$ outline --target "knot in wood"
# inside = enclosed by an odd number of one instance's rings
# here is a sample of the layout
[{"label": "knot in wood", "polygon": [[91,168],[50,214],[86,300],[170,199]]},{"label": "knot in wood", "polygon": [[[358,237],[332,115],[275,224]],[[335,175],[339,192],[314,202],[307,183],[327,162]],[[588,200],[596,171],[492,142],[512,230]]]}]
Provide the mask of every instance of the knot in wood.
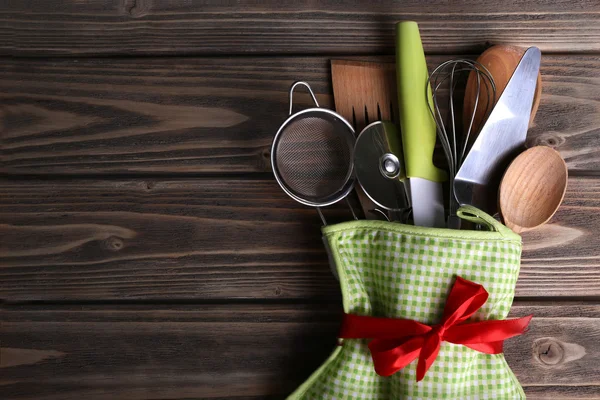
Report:
[{"label": "knot in wood", "polygon": [[130,16],[134,18],[139,18],[147,15],[150,9],[150,1],[146,0],[133,0],[129,2],[129,5],[125,7],[127,7],[127,11]]},{"label": "knot in wood", "polygon": [[563,360],[564,356],[564,350],[560,343],[550,338],[545,338],[537,341],[534,345],[534,355],[542,364],[549,365],[555,365],[559,363]]},{"label": "knot in wood", "polygon": [[545,133],[534,138],[532,145],[535,146],[541,145],[542,146],[546,146],[554,148],[560,147],[564,143],[564,139],[557,135],[550,133]]},{"label": "knot in wood", "polygon": [[115,236],[110,236],[105,240],[105,244],[106,248],[112,251],[118,251],[124,248],[124,243],[123,239],[120,238]]},{"label": "knot in wood", "polygon": [[583,358],[586,354],[585,348],[577,343],[564,342],[554,338],[540,338],[534,342],[533,347],[534,358],[539,361],[539,363],[547,367],[558,365],[560,365]]},{"label": "knot in wood", "polygon": [[270,171],[272,170],[271,165],[271,159],[270,148],[265,148],[260,152],[260,156],[259,167],[262,171]]}]

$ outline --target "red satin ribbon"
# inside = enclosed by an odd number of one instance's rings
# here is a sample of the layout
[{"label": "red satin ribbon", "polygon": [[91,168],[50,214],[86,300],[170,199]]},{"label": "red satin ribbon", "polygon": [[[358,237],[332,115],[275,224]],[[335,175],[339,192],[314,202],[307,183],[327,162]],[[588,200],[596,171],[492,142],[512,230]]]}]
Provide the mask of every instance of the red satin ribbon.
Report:
[{"label": "red satin ribbon", "polygon": [[345,314],[339,338],[358,339],[372,339],[369,344],[376,372],[382,376],[390,376],[418,358],[417,371],[417,381],[421,381],[437,356],[442,341],[465,345],[474,350],[488,354],[503,353],[503,340],[524,333],[532,317],[528,316],[509,320],[493,320],[465,323],[487,300],[488,294],[482,285],[457,277],[448,297],[441,323],[431,326],[412,320],[405,319],[383,318]]}]

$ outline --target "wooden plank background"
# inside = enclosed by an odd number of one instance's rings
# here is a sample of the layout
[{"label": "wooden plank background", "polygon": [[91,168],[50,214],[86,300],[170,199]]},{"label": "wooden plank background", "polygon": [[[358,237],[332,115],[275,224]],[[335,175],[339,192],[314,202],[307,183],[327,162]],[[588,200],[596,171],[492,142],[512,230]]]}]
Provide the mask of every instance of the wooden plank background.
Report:
[{"label": "wooden plank background", "polygon": [[[563,206],[547,226],[524,235],[524,251],[513,316],[535,314],[529,333],[506,342],[506,357],[531,399],[600,398],[600,221],[600,1],[500,2],[491,0],[342,2],[335,1],[257,2],[239,1],[232,6],[216,1],[139,0],[25,1],[1,2],[0,6],[0,399],[174,399],[193,398],[280,399],[297,387],[331,352],[339,326],[341,298],[321,243],[319,218],[314,210],[297,204],[280,191],[270,172],[269,148],[272,137],[287,114],[287,92],[292,81],[303,78],[312,85],[322,106],[333,107],[329,60],[336,58],[357,58],[393,62],[393,23],[403,19],[418,20],[430,68],[451,57],[474,57],[491,44],[538,45],[542,50],[543,93],[538,115],[529,133],[528,145],[543,144],[557,148],[569,165],[569,186]],[[327,209],[328,220],[341,221],[350,218],[345,206]],[[302,92],[296,97],[299,109],[310,104],[310,98]]]},{"label": "wooden plank background", "polygon": [[[310,299],[339,299],[339,287],[330,272],[320,238],[320,221],[316,212],[295,202],[284,194],[273,180],[196,178],[183,180],[63,180],[58,186],[55,181],[5,181],[0,187],[4,202],[0,204],[0,231],[7,240],[1,244],[4,268],[0,270],[0,297],[17,301],[100,299],[112,300],[127,299]],[[525,234],[521,273],[517,286],[517,297],[558,296],[600,296],[600,249],[596,238],[600,223],[595,217],[600,210],[600,177],[571,178],[564,203],[550,224]],[[348,219],[351,215],[344,209],[334,208],[327,218]]]},{"label": "wooden plank background", "polygon": [[[0,65],[0,94],[4,107],[5,129],[2,158],[2,170],[16,174],[122,174],[213,173],[226,174],[270,171],[269,147],[274,134],[287,115],[289,82],[302,78],[311,84],[323,106],[333,107],[329,62],[331,57],[208,58],[113,59],[9,60]],[[548,55],[542,59],[543,91],[538,117],[529,133],[530,144],[548,144],[560,150],[571,170],[600,171],[600,55],[565,56]],[[299,109],[310,104],[310,97],[301,93],[296,97]],[[449,56],[433,56],[428,59],[431,68],[442,62]]]},{"label": "wooden plank background", "polygon": [[567,52],[600,51],[600,3],[596,0],[525,1],[469,0],[454,1],[436,0],[424,2],[416,0],[364,2],[356,1],[342,2],[330,0],[316,2],[307,0],[288,2],[273,0],[259,2],[243,0],[234,4],[212,1],[193,2],[185,0],[98,0],[70,2],[51,0],[40,2],[28,0],[8,2],[0,8],[0,18],[3,22],[0,51],[4,54],[35,56],[44,55],[78,55],[185,54],[189,55],[258,54],[373,54],[393,52],[393,23],[402,20],[414,20],[419,23],[426,51],[439,53],[458,52],[480,52],[486,45],[507,42],[523,45],[537,45],[544,51]]},{"label": "wooden plank background", "polygon": [[[339,322],[340,308],[320,305],[212,305],[199,306],[20,306],[4,313],[5,351],[1,366],[5,368],[0,384],[11,399],[22,394],[43,399],[75,398],[108,399],[115,394],[132,399],[205,397],[222,398],[262,398],[266,393],[282,397],[299,385],[333,350]],[[568,303],[559,307],[531,303],[512,307],[512,316],[536,315],[527,334],[510,340],[505,352],[507,360],[527,392],[534,395],[547,386],[553,391],[562,384],[562,391],[578,398],[591,398],[588,388],[600,385],[600,365],[585,362],[585,358],[600,357],[598,345],[600,306]]]}]

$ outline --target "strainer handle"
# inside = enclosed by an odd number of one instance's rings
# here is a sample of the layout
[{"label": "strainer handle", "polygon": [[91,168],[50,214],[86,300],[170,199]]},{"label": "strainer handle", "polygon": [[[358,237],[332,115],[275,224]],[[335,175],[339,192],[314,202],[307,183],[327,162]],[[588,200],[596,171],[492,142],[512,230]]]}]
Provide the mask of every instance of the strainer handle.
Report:
[{"label": "strainer handle", "polygon": [[293,103],[293,93],[296,86],[301,85],[305,86],[308,90],[316,106],[316,107],[320,107],[314,94],[310,86],[306,82],[302,81],[297,81],[291,86],[289,94],[289,115],[292,115]]}]

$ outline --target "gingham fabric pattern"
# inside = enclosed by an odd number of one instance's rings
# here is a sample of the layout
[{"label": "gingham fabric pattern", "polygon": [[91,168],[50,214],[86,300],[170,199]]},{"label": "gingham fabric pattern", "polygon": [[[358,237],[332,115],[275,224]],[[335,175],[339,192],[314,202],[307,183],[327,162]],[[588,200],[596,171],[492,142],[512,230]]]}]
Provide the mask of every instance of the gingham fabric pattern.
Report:
[{"label": "gingham fabric pattern", "polygon": [[[326,235],[331,251],[335,253],[346,312],[355,314],[414,319],[427,324],[439,323],[447,296],[457,275],[483,285],[490,295],[488,300],[472,319],[504,319],[510,311],[520,264],[521,243],[518,237],[497,237],[482,239],[444,237],[445,230],[434,230],[442,234],[427,234],[403,233],[400,224],[384,224],[377,228],[362,228],[360,223],[344,225],[349,228],[331,231]],[[299,399],[375,400],[392,399],[522,399],[525,395],[502,354],[492,355],[484,354],[460,345],[443,342],[438,356],[421,382],[416,382],[416,360],[407,367],[390,377],[381,377],[375,373],[366,340],[346,339],[334,352],[328,361],[301,387],[289,399]]]}]

